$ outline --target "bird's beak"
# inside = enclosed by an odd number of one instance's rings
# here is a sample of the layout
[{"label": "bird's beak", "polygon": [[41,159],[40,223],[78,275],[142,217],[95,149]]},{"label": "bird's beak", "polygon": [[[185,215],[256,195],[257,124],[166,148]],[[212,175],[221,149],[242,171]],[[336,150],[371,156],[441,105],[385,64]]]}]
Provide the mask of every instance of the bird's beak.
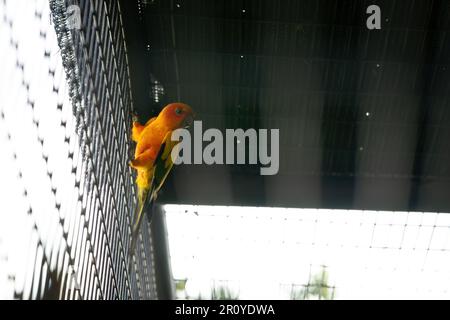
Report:
[{"label": "bird's beak", "polygon": [[192,113],[188,115],[187,115],[184,122],[184,128],[187,128],[191,126],[194,120],[195,116],[195,115],[196,114]]}]

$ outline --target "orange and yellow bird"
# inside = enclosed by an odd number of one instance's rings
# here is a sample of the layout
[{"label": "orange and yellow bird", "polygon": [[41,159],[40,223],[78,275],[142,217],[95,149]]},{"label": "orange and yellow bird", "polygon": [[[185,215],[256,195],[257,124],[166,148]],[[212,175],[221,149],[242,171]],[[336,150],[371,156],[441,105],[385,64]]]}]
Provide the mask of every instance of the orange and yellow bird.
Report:
[{"label": "orange and yellow bird", "polygon": [[130,161],[130,166],[137,171],[136,183],[137,187],[137,204],[132,233],[132,240],[130,248],[130,257],[134,254],[135,247],[145,207],[147,203],[152,203],[156,200],[157,194],[173,166],[171,154],[172,149],[179,142],[171,140],[172,132],[177,129],[187,127],[193,119],[194,115],[193,111],[190,106],[182,103],[171,103],[162,109],[158,116],[151,119],[144,125],[140,124],[137,119],[133,119],[132,133],[132,139],[136,144],[134,160]]}]

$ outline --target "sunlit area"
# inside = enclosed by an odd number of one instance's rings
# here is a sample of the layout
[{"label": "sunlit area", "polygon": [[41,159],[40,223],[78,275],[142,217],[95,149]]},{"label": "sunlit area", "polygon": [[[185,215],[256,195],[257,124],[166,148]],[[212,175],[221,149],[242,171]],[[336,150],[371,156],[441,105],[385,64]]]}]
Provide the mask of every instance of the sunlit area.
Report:
[{"label": "sunlit area", "polygon": [[239,207],[166,205],[164,209],[166,213],[173,276],[177,283],[177,298],[184,299],[216,298],[245,299],[449,299],[450,276],[448,272],[450,265],[450,215],[425,212],[398,212],[343,210]]}]

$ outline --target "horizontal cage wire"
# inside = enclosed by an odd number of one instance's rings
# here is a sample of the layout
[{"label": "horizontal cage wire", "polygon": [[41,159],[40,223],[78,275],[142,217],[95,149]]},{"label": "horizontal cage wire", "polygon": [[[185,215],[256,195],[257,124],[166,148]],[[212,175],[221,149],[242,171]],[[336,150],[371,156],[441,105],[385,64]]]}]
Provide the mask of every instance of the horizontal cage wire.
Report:
[{"label": "horizontal cage wire", "polygon": [[[157,297],[153,260],[153,251],[149,224],[145,221],[131,271],[128,262],[132,222],[135,203],[135,193],[131,171],[127,164],[130,154],[129,131],[133,106],[120,7],[118,1],[48,1],[0,0],[0,54],[4,67],[0,76],[0,138],[3,151],[0,155],[1,193],[6,196],[0,203],[0,298],[37,299],[153,299]],[[68,28],[67,8],[74,4],[80,11],[80,29]]]}]

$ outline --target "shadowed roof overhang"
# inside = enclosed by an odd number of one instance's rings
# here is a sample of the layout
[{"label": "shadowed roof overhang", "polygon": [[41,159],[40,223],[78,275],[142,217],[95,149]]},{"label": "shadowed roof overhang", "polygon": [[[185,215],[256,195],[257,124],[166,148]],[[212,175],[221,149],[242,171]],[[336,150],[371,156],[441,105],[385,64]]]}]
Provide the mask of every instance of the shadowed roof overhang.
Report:
[{"label": "shadowed roof overhang", "polygon": [[[389,210],[450,211],[450,167],[448,142],[450,137],[450,7],[448,1],[365,1],[351,0],[317,1],[231,1],[227,0],[121,1],[124,19],[135,106],[143,120],[154,114],[167,102],[181,101],[192,105],[205,128],[280,128],[280,170],[276,176],[260,176],[258,165],[182,165],[174,169],[159,199],[163,203],[242,205]],[[369,31],[366,26],[368,4],[377,4],[381,7],[382,29]],[[165,95],[158,103],[152,97],[152,84],[156,79],[164,89]]]}]

